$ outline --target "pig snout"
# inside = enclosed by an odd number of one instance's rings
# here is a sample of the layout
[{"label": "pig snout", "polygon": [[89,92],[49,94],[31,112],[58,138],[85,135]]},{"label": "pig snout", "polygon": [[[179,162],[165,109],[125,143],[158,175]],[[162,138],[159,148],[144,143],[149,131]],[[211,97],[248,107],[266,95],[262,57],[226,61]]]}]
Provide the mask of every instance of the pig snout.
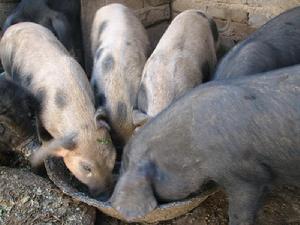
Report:
[{"label": "pig snout", "polygon": [[97,198],[101,200],[107,200],[110,196],[112,192],[113,185],[113,181],[112,176],[109,176],[105,179],[106,180],[100,183],[95,184],[97,185],[92,185],[88,186],[90,195],[95,198]]}]

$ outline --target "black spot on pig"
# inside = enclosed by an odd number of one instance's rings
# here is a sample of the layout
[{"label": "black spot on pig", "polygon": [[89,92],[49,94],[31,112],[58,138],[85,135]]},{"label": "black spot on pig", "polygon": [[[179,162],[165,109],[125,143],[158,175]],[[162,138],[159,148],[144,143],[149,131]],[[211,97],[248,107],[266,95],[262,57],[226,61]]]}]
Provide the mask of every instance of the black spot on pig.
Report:
[{"label": "black spot on pig", "polygon": [[131,42],[127,41],[126,44],[127,46],[131,46],[133,44]]},{"label": "black spot on pig", "polygon": [[208,82],[210,79],[211,74],[210,71],[210,66],[208,61],[205,61],[202,65],[201,69],[202,75],[202,80],[203,84],[204,82]]},{"label": "black spot on pig", "polygon": [[99,40],[103,32],[107,26],[108,22],[107,21],[103,21],[100,26],[99,29],[98,34],[98,38]]},{"label": "black spot on pig", "polygon": [[127,116],[127,107],[125,103],[123,102],[118,102],[117,108],[117,112],[118,116],[121,121],[124,120],[126,120]]},{"label": "black spot on pig", "polygon": [[44,101],[45,103],[46,97],[46,92],[44,88],[41,88],[37,91],[36,96],[36,97],[39,103],[42,104],[43,104]]},{"label": "black spot on pig", "polygon": [[106,74],[106,73],[110,72],[113,68],[114,66],[114,62],[115,64],[113,56],[109,54],[110,55],[108,55],[103,59],[102,64],[102,72]]},{"label": "black spot on pig", "polygon": [[101,56],[103,52],[103,48],[98,48],[95,55],[96,57],[96,59],[100,59]]},{"label": "black spot on pig", "polygon": [[67,96],[65,92],[62,90],[60,89],[56,91],[55,98],[55,102],[56,106],[60,109],[63,109],[67,104]]}]

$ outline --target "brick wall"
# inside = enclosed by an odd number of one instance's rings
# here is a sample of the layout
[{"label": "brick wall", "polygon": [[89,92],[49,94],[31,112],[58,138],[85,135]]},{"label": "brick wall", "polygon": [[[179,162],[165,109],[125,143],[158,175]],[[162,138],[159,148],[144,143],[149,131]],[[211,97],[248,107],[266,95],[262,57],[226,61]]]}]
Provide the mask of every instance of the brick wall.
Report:
[{"label": "brick wall", "polygon": [[300,6],[300,0],[173,0],[172,7],[175,15],[179,12],[190,8],[194,8],[201,9],[205,11],[213,16],[217,18],[223,19],[232,18],[233,22],[245,23],[252,27],[258,27],[265,23],[266,21],[284,11],[288,9],[296,6]]}]

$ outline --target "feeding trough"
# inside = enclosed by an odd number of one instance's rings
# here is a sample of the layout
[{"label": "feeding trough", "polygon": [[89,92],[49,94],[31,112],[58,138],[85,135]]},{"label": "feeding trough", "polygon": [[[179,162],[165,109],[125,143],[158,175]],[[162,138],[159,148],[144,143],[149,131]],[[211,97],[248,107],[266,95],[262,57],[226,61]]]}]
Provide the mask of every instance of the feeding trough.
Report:
[{"label": "feeding trough", "polygon": [[[87,190],[73,177],[65,166],[61,159],[54,158],[50,158],[45,161],[46,169],[49,177],[54,183],[54,184],[60,188],[62,192],[72,197],[77,200],[85,203],[91,206],[95,207],[102,212],[110,216],[121,220],[125,220],[111,205],[109,201],[104,201],[95,199],[89,196]],[[211,195],[217,191],[217,187],[214,186],[202,192],[196,196],[190,198],[185,200],[169,203],[162,204],[158,206],[155,210],[143,217],[131,222],[138,222],[153,223],[161,221],[169,220],[182,215],[188,212],[201,204],[207,197]]]}]

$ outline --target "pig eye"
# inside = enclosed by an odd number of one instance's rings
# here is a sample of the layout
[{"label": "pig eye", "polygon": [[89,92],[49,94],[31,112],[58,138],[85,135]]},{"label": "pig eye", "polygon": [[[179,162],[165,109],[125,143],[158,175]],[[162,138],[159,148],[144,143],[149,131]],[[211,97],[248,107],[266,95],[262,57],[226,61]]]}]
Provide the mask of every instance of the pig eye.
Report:
[{"label": "pig eye", "polygon": [[86,173],[91,174],[92,173],[92,169],[89,165],[85,164],[83,164],[82,162],[81,167]]}]

